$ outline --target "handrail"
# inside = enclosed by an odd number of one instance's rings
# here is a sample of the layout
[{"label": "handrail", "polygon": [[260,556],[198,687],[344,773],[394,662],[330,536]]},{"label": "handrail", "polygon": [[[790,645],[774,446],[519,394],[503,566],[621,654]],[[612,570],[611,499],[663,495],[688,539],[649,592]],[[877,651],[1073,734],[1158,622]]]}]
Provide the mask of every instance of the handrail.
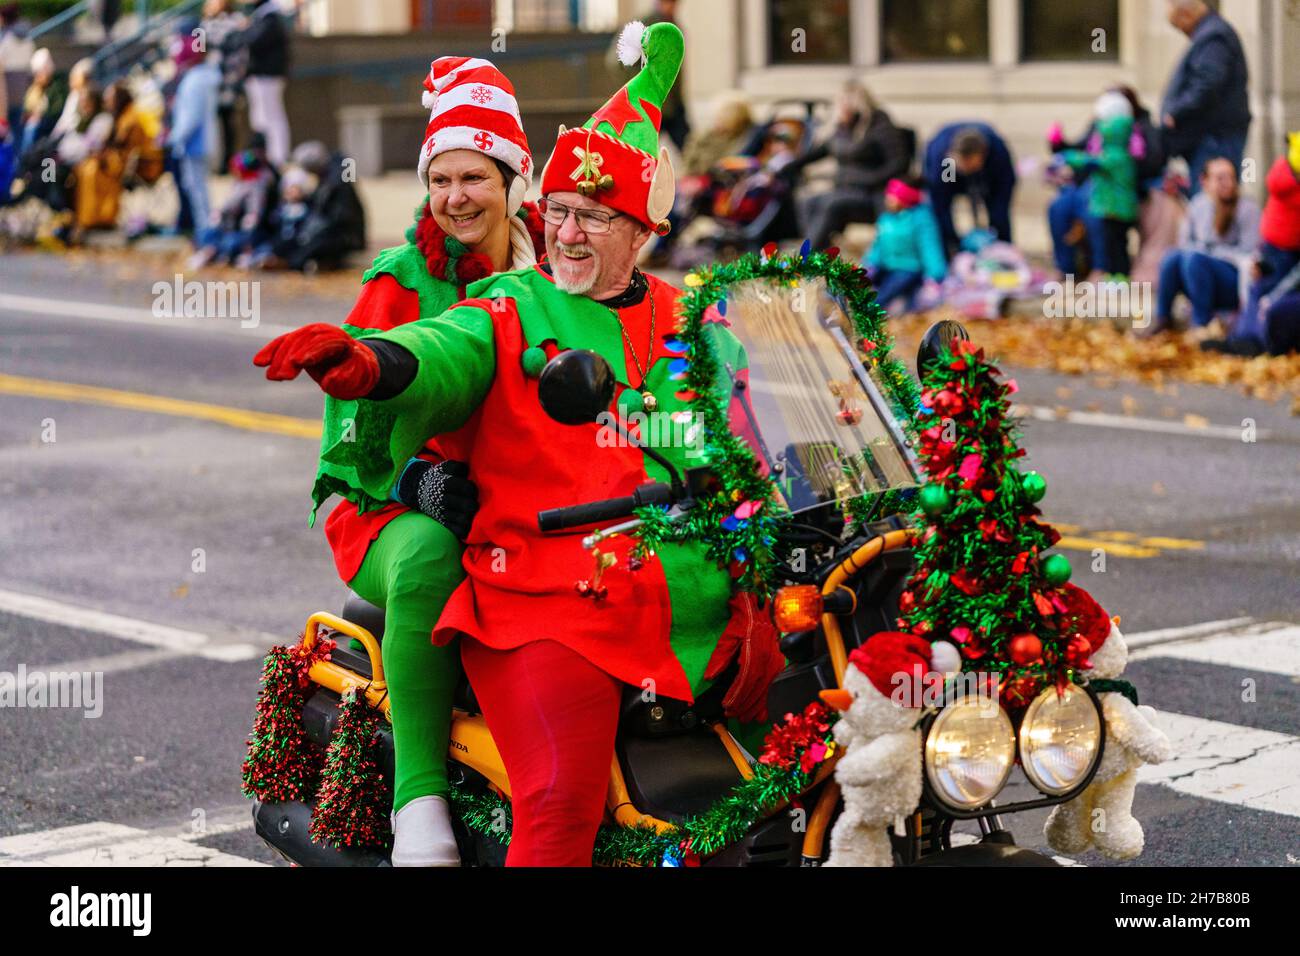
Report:
[{"label": "handrail", "polygon": [[106,44],[91,57],[94,72],[102,80],[107,78],[101,76],[101,67],[124,50],[148,38],[160,28],[168,25],[202,6],[204,0],[181,0],[183,1],[154,17],[147,16],[135,33]]},{"label": "handrail", "polygon": [[80,0],[72,6],[56,14],[32,28],[27,34],[27,38],[33,41],[44,34],[54,30],[84,13],[89,9],[90,0]]}]

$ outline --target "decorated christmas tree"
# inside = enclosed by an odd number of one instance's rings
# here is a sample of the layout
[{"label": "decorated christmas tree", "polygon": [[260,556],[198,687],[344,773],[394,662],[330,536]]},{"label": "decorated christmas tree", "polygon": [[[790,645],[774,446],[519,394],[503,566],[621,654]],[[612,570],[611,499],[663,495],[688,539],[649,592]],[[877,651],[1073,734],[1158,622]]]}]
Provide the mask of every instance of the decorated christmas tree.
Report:
[{"label": "decorated christmas tree", "polygon": [[940,670],[976,671],[999,676],[1003,704],[1013,710],[1025,707],[1045,686],[1065,687],[1075,671],[1086,666],[1090,648],[1066,583],[1072,570],[1065,556],[1045,553],[1059,540],[1059,534],[1041,519],[1037,504],[1046,492],[1045,480],[1035,472],[1017,470],[1015,460],[1024,456],[1009,416],[1009,397],[1017,390],[1014,381],[1002,381],[999,370],[969,342],[959,341],[930,365],[923,379],[922,410],[918,423],[920,459],[929,479],[918,495],[927,522],[915,549],[917,570],[900,599],[899,628],[934,642],[936,663],[951,662]]}]

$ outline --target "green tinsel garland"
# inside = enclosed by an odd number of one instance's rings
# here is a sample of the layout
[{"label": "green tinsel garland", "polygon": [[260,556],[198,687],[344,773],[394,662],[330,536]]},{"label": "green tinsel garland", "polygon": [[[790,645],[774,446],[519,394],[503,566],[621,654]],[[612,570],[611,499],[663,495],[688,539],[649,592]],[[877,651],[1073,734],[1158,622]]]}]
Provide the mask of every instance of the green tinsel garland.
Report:
[{"label": "green tinsel garland", "polygon": [[[724,299],[732,285],[754,279],[787,282],[793,279],[821,278],[830,294],[840,300],[853,323],[858,339],[872,345],[864,361],[873,366],[901,423],[910,424],[919,407],[919,389],[905,366],[891,355],[893,340],[885,325],[887,317],[863,268],[823,250],[804,256],[747,254],[733,262],[694,270],[681,300],[682,318],[675,337],[686,346],[689,360],[684,387],[697,395],[691,403],[712,468],[722,484],[721,493],[700,499],[687,517],[670,522],[662,508],[642,508],[636,513],[643,523],[634,531],[637,555],[646,557],[667,542],[700,541],[708,556],[721,564],[738,563],[740,587],[767,596],[779,582],[786,556],[778,553],[779,529],[789,515],[779,511],[773,480],[763,476],[751,448],[730,430],[725,402],[716,393],[717,361],[705,337],[705,310]],[[860,525],[877,496],[869,495],[850,500],[847,508]],[[762,506],[751,518],[723,527],[741,502],[762,502]],[[902,507],[905,499],[892,492],[885,495],[884,507]]]},{"label": "green tinsel garland", "polygon": [[[699,857],[710,856],[738,841],[773,807],[796,796],[810,786],[818,766],[805,773],[799,766],[805,748],[798,748],[790,767],[759,763],[754,766],[752,777],[740,783],[703,813],[687,818],[682,824],[661,832],[650,826],[624,827],[601,825],[593,849],[593,864],[601,866],[661,866],[667,858],[679,860],[688,852]],[[492,792],[472,793],[454,786],[451,792],[451,802],[462,822],[470,829],[504,845],[509,845],[512,820],[510,803]],[[833,734],[828,732],[821,739],[829,754],[834,751]],[[831,713],[827,719],[832,722],[839,716]]]}]

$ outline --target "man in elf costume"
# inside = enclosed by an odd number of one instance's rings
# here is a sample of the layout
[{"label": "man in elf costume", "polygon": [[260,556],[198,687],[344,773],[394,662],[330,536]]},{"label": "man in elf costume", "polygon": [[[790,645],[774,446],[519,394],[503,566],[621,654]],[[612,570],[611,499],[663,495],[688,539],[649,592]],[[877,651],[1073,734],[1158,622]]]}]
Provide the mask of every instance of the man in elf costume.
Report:
[{"label": "man in elf costume", "polygon": [[[449,819],[446,765],[452,697],[460,669],[455,646],[433,646],[428,637],[450,595],[462,578],[461,543],[473,514],[473,485],[464,479],[465,465],[445,460],[436,440],[430,440],[406,466],[391,496],[368,461],[386,458],[391,418],[379,410],[361,414],[357,401],[327,396],[321,454],[313,495],[315,510],[335,492],[345,497],[324,524],[340,577],[368,602],[387,608],[382,648],[390,695],[395,754],[393,863],[397,866],[459,865],[459,858]],[[427,194],[405,244],[382,251],[364,276],[362,293],[342,329],[320,322],[294,332],[296,350],[303,356],[341,354],[353,341],[439,314],[464,297],[466,286],[493,273],[533,265],[544,252],[543,223],[534,204],[522,202],[533,168],[511,83],[488,60],[444,56],[433,63],[425,83],[424,105],[431,110],[417,171]],[[265,365],[276,350],[269,346],[254,361]]]},{"label": "man in elf costume", "polygon": [[[352,442],[353,453],[371,450],[370,460],[350,460],[366,492],[378,500],[388,494],[414,450],[435,434],[445,456],[467,461],[481,501],[463,556],[466,577],[450,598],[432,637],[440,645],[461,634],[461,657],[510,779],[514,824],[507,862],[511,865],[587,865],[603,811],[623,684],[687,701],[735,662],[736,677],[723,701],[731,715],[753,720],[764,707],[764,690],[782,663],[773,630],[746,595],[733,595],[733,579],[695,544],[668,545],[644,566],[632,559],[627,538],[608,539],[595,556],[580,546],[582,531],[543,537],[537,526],[537,511],[628,494],[647,480],[667,480],[666,472],[639,449],[598,441],[598,425],[562,426],[548,418],[537,401],[537,378],[548,359],[569,348],[594,350],[608,360],[620,385],[615,400],[618,411],[681,415],[693,397],[671,381],[677,290],[634,269],[636,254],[655,230],[663,231],[674,197],[673,171],[658,141],[661,109],[682,61],[683,39],[675,25],[627,27],[619,48],[624,63],[642,60],[644,68],[580,129],[562,129],[541,179],[548,263],[487,278],[470,286],[467,298],[438,317],[347,342],[325,359],[298,349],[294,332],[270,344],[271,377],[290,378],[304,367],[337,399],[357,399],[358,433],[388,436],[385,450]],[[711,338],[742,362],[739,343],[725,327],[714,323]],[[678,468],[688,464],[689,448],[656,446]],[[656,429],[645,439],[671,442],[671,428]]]}]

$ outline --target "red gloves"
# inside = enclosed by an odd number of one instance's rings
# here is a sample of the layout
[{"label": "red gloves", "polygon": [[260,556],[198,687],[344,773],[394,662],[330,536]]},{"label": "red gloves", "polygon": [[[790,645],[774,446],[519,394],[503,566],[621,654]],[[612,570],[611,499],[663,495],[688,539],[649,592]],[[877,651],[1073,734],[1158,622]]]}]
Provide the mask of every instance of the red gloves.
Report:
[{"label": "red gloves", "polygon": [[255,366],[267,368],[266,377],[270,380],[291,380],[304,370],[317,382],[323,391],[337,399],[359,399],[370,393],[379,381],[380,373],[379,363],[373,351],[358,342],[340,328],[326,323],[313,323],[275,338],[258,352],[253,361]]},{"label": "red gloves", "polygon": [[736,661],[739,672],[722,700],[725,716],[747,722],[767,720],[767,695],[770,684],[786,665],[779,647],[780,635],[767,613],[758,609],[753,595],[744,592],[734,595],[731,601],[731,617],[706,668],[705,678],[714,679]]}]

